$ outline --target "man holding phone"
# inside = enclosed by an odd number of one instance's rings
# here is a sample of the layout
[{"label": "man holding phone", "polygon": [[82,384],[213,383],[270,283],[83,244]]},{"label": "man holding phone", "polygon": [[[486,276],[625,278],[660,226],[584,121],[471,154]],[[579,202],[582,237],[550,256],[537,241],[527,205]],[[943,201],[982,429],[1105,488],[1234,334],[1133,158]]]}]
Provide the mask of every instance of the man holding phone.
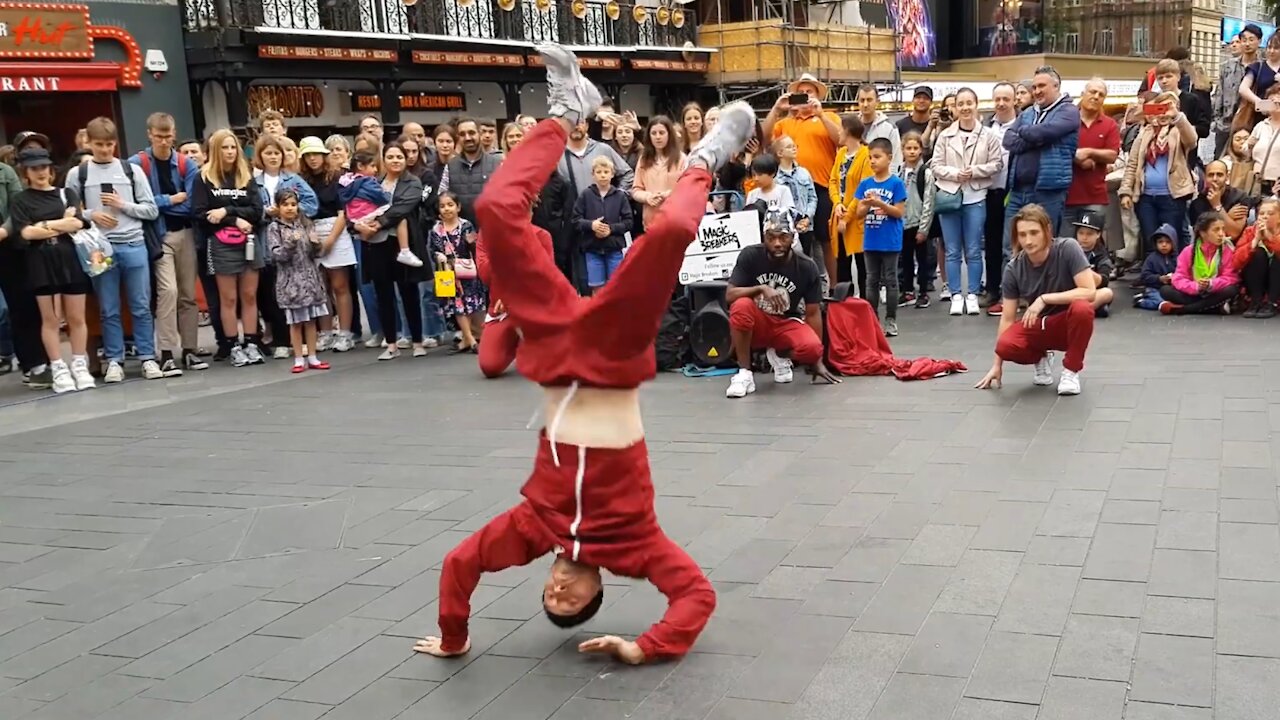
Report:
[{"label": "man holding phone", "polygon": [[93,278],[101,313],[105,365],[104,382],[117,383],[124,380],[123,364],[125,353],[120,294],[122,282],[127,294],[133,334],[144,379],[159,379],[164,376],[156,359],[154,322],[151,310],[151,273],[149,253],[146,244],[144,222],[155,220],[160,214],[150,186],[144,174],[115,156],[118,139],[116,125],[111,119],[99,116],[86,125],[92,154],[89,161],[68,173],[64,186],[77,192],[82,199],[86,215],[112,245],[115,268]]}]

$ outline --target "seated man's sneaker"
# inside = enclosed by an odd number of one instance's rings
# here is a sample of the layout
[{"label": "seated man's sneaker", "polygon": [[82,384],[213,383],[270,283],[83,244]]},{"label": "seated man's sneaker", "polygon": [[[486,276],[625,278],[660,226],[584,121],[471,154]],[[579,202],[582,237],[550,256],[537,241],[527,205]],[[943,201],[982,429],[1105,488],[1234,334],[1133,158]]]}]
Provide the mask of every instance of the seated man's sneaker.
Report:
[{"label": "seated man's sneaker", "polygon": [[581,75],[578,59],[570,50],[556,43],[539,43],[535,48],[542,58],[547,74],[549,114],[554,117],[562,117],[575,124],[589,120],[602,104],[602,97],[595,85]]},{"label": "seated man's sneaker", "polygon": [[1048,352],[1034,366],[1033,384],[1039,386],[1047,386],[1053,384],[1053,352]]},{"label": "seated man's sneaker", "polygon": [[740,369],[732,378],[726,393],[726,398],[742,398],[756,391],[753,373],[750,369]]},{"label": "seated man's sneaker", "polygon": [[1058,385],[1057,394],[1061,396],[1072,396],[1081,394],[1081,381],[1077,373],[1064,368]]},{"label": "seated man's sneaker", "polygon": [[780,356],[774,349],[770,348],[766,352],[766,356],[773,370],[775,383],[784,384],[793,382],[793,364],[791,360]]},{"label": "seated man's sneaker", "polygon": [[719,169],[744,148],[755,132],[756,126],[756,118],[754,110],[746,102],[738,101],[722,106],[719,120],[710,132],[697,143],[689,154],[689,162],[699,159],[713,172]]}]

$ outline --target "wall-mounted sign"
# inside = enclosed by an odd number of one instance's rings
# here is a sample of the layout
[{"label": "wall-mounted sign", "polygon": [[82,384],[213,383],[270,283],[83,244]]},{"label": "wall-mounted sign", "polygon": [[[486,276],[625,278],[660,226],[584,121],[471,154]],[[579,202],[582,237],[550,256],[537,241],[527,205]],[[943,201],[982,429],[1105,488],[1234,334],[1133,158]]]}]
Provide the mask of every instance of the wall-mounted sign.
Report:
[{"label": "wall-mounted sign", "polygon": [[[585,56],[579,56],[578,60],[580,68],[585,69],[613,70],[620,69],[622,65],[621,59],[617,58]],[[533,67],[543,67],[544,63],[539,55],[532,55],[528,57],[528,64]]]},{"label": "wall-mounted sign", "polygon": [[505,66],[520,67],[525,64],[524,56],[515,54],[468,52],[423,51],[419,50],[412,53],[412,61],[417,64],[446,65],[491,66]]},{"label": "wall-mounted sign", "polygon": [[32,59],[92,59],[94,55],[93,40],[89,32],[89,8],[84,5],[0,2],[0,57]]},{"label": "wall-mounted sign", "polygon": [[[417,93],[404,93],[399,96],[400,109],[404,111],[465,111],[467,106],[465,92],[419,92]],[[353,112],[376,111],[381,109],[381,97],[375,93],[350,92],[351,108]]]},{"label": "wall-mounted sign", "polygon": [[260,58],[275,59],[353,61],[376,62],[394,62],[398,60],[398,52],[394,50],[353,48],[340,48],[297,46],[263,45],[258,47],[258,54]]},{"label": "wall-mounted sign", "polygon": [[708,61],[691,61],[656,59],[631,59],[630,63],[633,69],[642,70],[677,71],[694,72],[706,72],[708,68]]},{"label": "wall-mounted sign", "polygon": [[0,93],[90,92],[113,91],[125,85],[119,64],[102,62],[44,62],[40,63],[0,62]]},{"label": "wall-mounted sign", "polygon": [[324,98],[320,88],[308,85],[257,85],[249,87],[247,96],[250,114],[255,117],[268,109],[276,110],[288,118],[320,117],[324,110]]}]

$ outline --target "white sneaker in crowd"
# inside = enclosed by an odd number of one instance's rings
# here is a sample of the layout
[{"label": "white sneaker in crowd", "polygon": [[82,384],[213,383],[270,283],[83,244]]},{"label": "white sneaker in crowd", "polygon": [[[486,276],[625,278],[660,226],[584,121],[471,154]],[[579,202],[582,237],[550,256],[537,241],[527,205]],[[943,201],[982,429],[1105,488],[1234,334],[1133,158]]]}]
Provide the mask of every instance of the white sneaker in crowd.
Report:
[{"label": "white sneaker in crowd", "polygon": [[257,344],[251,342],[245,344],[244,350],[248,364],[256,365],[265,363],[265,359]]},{"label": "white sneaker in crowd", "polygon": [[732,378],[726,393],[726,398],[742,398],[756,391],[753,373],[750,369],[740,369]]},{"label": "white sneaker in crowd", "polygon": [[324,352],[332,349],[335,339],[335,333],[331,331],[326,331],[319,334],[316,351],[319,352]]},{"label": "white sneaker in crowd", "polygon": [[1045,386],[1052,385],[1054,381],[1053,376],[1053,361],[1054,357],[1052,352],[1047,352],[1034,366],[1033,384],[1039,386]]},{"label": "white sneaker in crowd", "polygon": [[380,333],[374,333],[369,339],[364,342],[364,347],[367,349],[378,349],[384,346],[384,336]]},{"label": "white sneaker in crowd", "polygon": [[104,374],[104,382],[108,384],[121,383],[125,378],[125,374],[121,363],[113,360],[108,362],[107,368]]},{"label": "white sneaker in crowd", "polygon": [[939,299],[944,300],[949,300],[952,296],[952,292],[949,287],[948,283],[944,282],[939,293]]},{"label": "white sneaker in crowd", "polygon": [[153,358],[142,362],[141,366],[143,378],[149,380],[163,379],[164,374],[159,365]]},{"label": "white sneaker in crowd", "polygon": [[766,350],[766,356],[773,370],[775,383],[783,384],[792,382],[794,374],[793,369],[793,362],[789,359],[781,357],[774,349],[770,348]]},{"label": "white sneaker in crowd", "polygon": [[96,383],[88,368],[87,361],[76,357],[70,365],[70,370],[76,390],[86,390],[96,388]]},{"label": "white sneaker in crowd", "polygon": [[338,336],[333,342],[332,347],[332,352],[347,352],[353,349],[354,345],[354,340],[351,333],[343,331]]},{"label": "white sneaker in crowd", "polygon": [[395,344],[397,348],[402,350],[412,348],[412,342],[409,338],[405,337],[401,337],[397,339]]},{"label": "white sneaker in crowd", "polygon": [[966,314],[976,316],[981,314],[980,308],[977,296],[978,295],[970,293],[965,298],[965,310]]},{"label": "white sneaker in crowd", "polygon": [[438,338],[434,337],[426,337],[423,342],[423,346],[427,348],[435,348],[439,346],[439,342]]},{"label": "white sneaker in crowd", "polygon": [[288,347],[277,346],[273,350],[272,355],[273,359],[280,360],[292,358],[292,350]]},{"label": "white sneaker in crowd", "polygon": [[75,391],[77,387],[70,370],[64,362],[57,361],[49,365],[52,372],[52,388],[55,393],[60,394]]},{"label": "white sneaker in crowd", "polygon": [[961,316],[964,311],[964,299],[962,295],[957,294],[950,297],[950,309],[949,314],[952,316]]},{"label": "white sneaker in crowd", "polygon": [[423,261],[407,247],[400,250],[396,257],[396,261],[407,266],[416,268],[423,266]]},{"label": "white sneaker in crowd", "polygon": [[230,362],[233,367],[242,367],[250,364],[245,348],[237,344],[232,346],[230,352]]},{"label": "white sneaker in crowd", "polygon": [[1057,394],[1061,396],[1072,396],[1081,394],[1081,382],[1078,373],[1072,371],[1064,368],[1061,375],[1057,390]]}]

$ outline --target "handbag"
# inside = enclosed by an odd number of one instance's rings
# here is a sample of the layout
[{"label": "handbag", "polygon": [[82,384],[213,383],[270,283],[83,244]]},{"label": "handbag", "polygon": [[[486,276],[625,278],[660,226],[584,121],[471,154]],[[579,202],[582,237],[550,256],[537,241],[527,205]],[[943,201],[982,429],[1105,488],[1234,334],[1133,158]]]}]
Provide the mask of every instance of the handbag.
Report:
[{"label": "handbag", "polygon": [[463,280],[469,280],[476,279],[477,275],[477,270],[474,260],[467,258],[456,258],[453,265],[453,269],[456,279]]},{"label": "handbag", "polygon": [[220,227],[214,234],[215,238],[220,242],[230,245],[238,245],[246,243],[247,239],[247,235],[237,227],[230,226],[228,227]]},{"label": "handbag", "polygon": [[[961,187],[954,193],[937,188],[935,194],[933,208],[935,215],[948,214],[961,211],[963,207],[963,183],[960,183]],[[976,150],[981,137],[983,127],[980,123],[976,127],[972,149],[969,160],[967,164],[971,163],[976,155]]]},{"label": "handbag", "polygon": [[434,274],[434,284],[435,296],[438,298],[453,298],[457,296],[456,277],[455,272],[449,269],[445,263],[439,263]]},{"label": "handbag", "polygon": [[96,227],[92,225],[88,228],[70,234],[85,273],[91,278],[101,275],[114,267],[113,252],[113,247]]}]

